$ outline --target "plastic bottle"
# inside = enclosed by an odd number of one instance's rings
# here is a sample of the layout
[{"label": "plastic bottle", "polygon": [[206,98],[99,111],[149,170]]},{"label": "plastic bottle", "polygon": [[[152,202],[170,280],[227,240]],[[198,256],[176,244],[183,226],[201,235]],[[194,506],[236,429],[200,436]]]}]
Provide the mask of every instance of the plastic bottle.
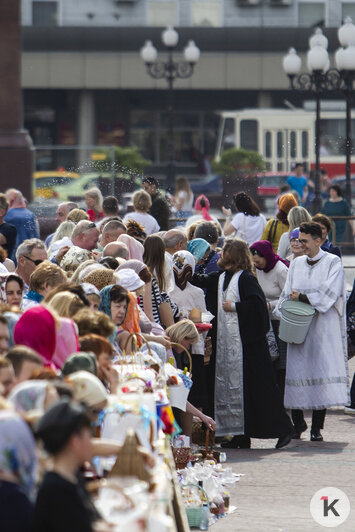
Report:
[{"label": "plastic bottle", "polygon": [[210,511],[209,513],[208,503],[203,503],[203,505],[201,515],[200,526],[200,530],[204,530],[202,531],[208,530],[209,520]]}]

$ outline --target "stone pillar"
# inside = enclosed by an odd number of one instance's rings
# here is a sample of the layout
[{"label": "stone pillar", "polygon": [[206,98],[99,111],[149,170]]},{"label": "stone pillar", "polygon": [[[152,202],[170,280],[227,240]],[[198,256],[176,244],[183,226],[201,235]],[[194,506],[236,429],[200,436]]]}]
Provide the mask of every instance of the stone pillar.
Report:
[{"label": "stone pillar", "polygon": [[[94,95],[92,91],[86,90],[80,91],[78,109],[78,146],[86,146],[95,144],[95,110]],[[88,151],[85,149],[80,149],[77,162],[79,167],[90,161]]]},{"label": "stone pillar", "polygon": [[20,189],[28,200],[31,200],[32,192],[33,152],[33,145],[27,131],[23,130],[22,96],[21,89],[21,53],[20,0],[0,0],[0,32],[1,38],[0,61],[0,190],[3,191],[11,186]]}]

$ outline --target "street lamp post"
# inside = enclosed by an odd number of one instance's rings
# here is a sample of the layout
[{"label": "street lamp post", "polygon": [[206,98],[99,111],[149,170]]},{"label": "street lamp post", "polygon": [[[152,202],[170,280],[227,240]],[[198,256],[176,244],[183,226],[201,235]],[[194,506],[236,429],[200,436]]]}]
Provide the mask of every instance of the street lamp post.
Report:
[{"label": "street lamp post", "polygon": [[194,41],[190,40],[184,50],[184,55],[185,61],[175,61],[173,58],[173,52],[178,43],[179,35],[177,31],[172,27],[168,27],[162,34],[162,38],[163,44],[168,48],[168,57],[167,61],[158,61],[158,52],[151,41],[147,41],[141,51],[141,57],[145,64],[149,75],[155,79],[166,79],[168,84],[168,115],[169,119],[168,126],[168,163],[167,184],[168,188],[174,186],[175,174],[174,126],[173,119],[174,96],[173,87],[175,79],[186,79],[192,76],[195,65],[200,57],[200,49],[195,45]]},{"label": "street lamp post", "polygon": [[350,18],[346,18],[344,25],[338,30],[338,37],[341,44],[344,48],[340,48],[335,55],[336,68],[329,69],[329,58],[327,50],[328,41],[319,27],[309,41],[310,48],[307,54],[307,65],[309,72],[300,73],[302,63],[294,48],[290,49],[288,55],[283,58],[283,67],[290,80],[290,89],[306,92],[310,92],[314,94],[316,101],[315,157],[315,193],[314,208],[317,213],[321,208],[320,177],[320,102],[322,94],[342,91],[346,101],[346,142],[345,146],[346,156],[346,188],[345,197],[351,206],[351,157],[352,145],[351,122],[351,109],[353,86],[355,75],[355,28]]}]

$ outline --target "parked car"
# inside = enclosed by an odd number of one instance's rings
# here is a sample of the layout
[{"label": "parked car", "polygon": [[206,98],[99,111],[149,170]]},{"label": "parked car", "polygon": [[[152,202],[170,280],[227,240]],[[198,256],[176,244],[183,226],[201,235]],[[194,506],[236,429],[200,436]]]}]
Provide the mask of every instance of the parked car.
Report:
[{"label": "parked car", "polygon": [[258,197],[263,197],[265,198],[278,196],[277,195],[281,186],[287,184],[287,179],[289,174],[282,172],[266,172],[257,175],[258,180],[258,184],[257,193]]},{"label": "parked car", "polygon": [[113,194],[119,199],[122,194],[126,192],[130,192],[139,187],[141,183],[140,179],[129,174],[119,174],[113,175],[106,172],[105,173],[91,172],[92,173],[82,174],[78,179],[63,186],[53,187],[60,201],[78,201],[82,200],[86,190],[87,190],[94,186],[98,187],[104,196]]},{"label": "parked car", "polygon": [[46,198],[48,199],[58,197],[57,192],[54,188],[61,187],[67,185],[71,183],[75,180],[80,177],[80,174],[72,172],[62,171],[38,171],[33,173],[33,198]]}]

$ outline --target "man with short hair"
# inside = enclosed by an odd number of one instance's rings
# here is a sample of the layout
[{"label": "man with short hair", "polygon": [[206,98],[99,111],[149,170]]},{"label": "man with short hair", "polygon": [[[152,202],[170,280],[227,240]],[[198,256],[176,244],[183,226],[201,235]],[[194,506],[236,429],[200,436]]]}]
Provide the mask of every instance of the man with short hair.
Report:
[{"label": "man with short hair", "polygon": [[36,238],[26,240],[17,248],[16,255],[17,266],[16,273],[23,279],[25,287],[24,291],[24,295],[28,292],[30,277],[36,267],[37,266],[47,259],[47,252],[44,243],[40,240]]},{"label": "man with short hair", "polygon": [[29,379],[35,371],[43,369],[43,362],[40,356],[32,349],[26,346],[20,345],[16,345],[10,348],[5,357],[8,361],[9,360],[14,370],[15,380],[15,384],[18,384]]},{"label": "man with short hair", "polygon": [[99,245],[99,250],[101,250],[108,244],[117,240],[120,235],[126,233],[126,227],[123,222],[116,220],[112,220],[105,224],[103,228]]},{"label": "man with short hair", "polygon": [[118,216],[119,208],[119,204],[117,198],[114,196],[106,196],[103,200],[102,210],[103,212],[103,219],[98,222],[96,222],[97,227],[100,229],[103,223],[108,219],[112,217]]},{"label": "man with short hair", "polygon": [[103,253],[103,257],[112,256],[110,257],[118,258],[122,258],[126,260],[129,260],[129,251],[128,247],[125,243],[121,242],[112,242],[108,244],[104,247]]},{"label": "man with short hair", "polygon": [[159,185],[158,181],[155,177],[151,176],[144,176],[142,183],[142,188],[151,195],[152,204],[150,208],[149,213],[155,218],[159,225],[161,230],[167,231],[169,227],[170,207],[167,201],[161,194],[159,190]]},{"label": "man with short hair", "polygon": [[17,248],[24,240],[34,238],[39,238],[39,227],[37,219],[33,212],[26,208],[25,200],[21,192],[16,189],[8,189],[6,192],[6,196],[9,206],[8,211],[4,218],[5,221],[15,226],[17,230],[17,234],[16,243],[11,257],[9,258],[15,259],[15,252]]},{"label": "man with short hair", "polygon": [[7,252],[7,256],[11,257],[16,243],[17,231],[16,227],[12,224],[5,222],[4,218],[8,210],[8,204],[5,193],[0,193],[0,244],[5,250]]},{"label": "man with short hair", "polygon": [[40,303],[48,292],[57,286],[67,281],[67,277],[63,270],[57,265],[47,260],[36,267],[31,275],[30,279],[29,292],[23,297],[22,306],[23,310],[25,310]]},{"label": "man with short hair", "polygon": [[[8,396],[15,384],[15,377],[13,368],[10,361],[4,357],[0,357],[0,395],[6,398]],[[2,392],[1,390],[2,387]]]},{"label": "man with short hair", "polygon": [[308,185],[307,178],[303,174],[303,163],[296,163],[294,167],[293,173],[288,177],[287,182],[291,189],[297,192],[303,204],[306,202],[308,193]]},{"label": "man with short hair", "polygon": [[[66,221],[68,215],[73,209],[78,208],[78,207],[77,203],[69,201],[67,202],[63,202],[58,205],[56,212],[56,222],[58,227],[62,222]],[[45,244],[47,248],[48,249],[55,233],[51,233],[47,238],[46,237]]]},{"label": "man with short hair", "polygon": [[343,267],[340,258],[321,250],[322,234],[320,225],[315,222],[305,222],[300,225],[299,239],[304,251],[304,256],[298,257],[291,262],[286,282],[277,307],[279,312],[282,302],[288,299],[309,304],[317,311],[312,321],[305,340],[302,344],[289,343],[287,349],[286,381],[284,402],[286,408],[292,409],[292,417],[295,428],[294,438],[298,439],[307,428],[307,424],[304,419],[303,410],[309,409],[313,411],[312,417],[311,440],[318,442],[324,440],[319,430],[323,429],[326,412],[326,408],[333,406],[342,406],[348,404],[349,398],[348,382],[345,313],[346,296]]},{"label": "man with short hair", "polygon": [[1,314],[0,315],[0,355],[4,355],[6,352],[8,348],[9,335],[8,322],[6,318],[6,317]]},{"label": "man with short hair", "polygon": [[99,237],[99,231],[97,228],[95,223],[88,220],[81,220],[76,226],[70,238],[66,237],[56,242],[52,245],[52,252],[50,260],[59,264],[63,257],[70,247],[75,246],[91,251],[97,248],[97,245]]}]

